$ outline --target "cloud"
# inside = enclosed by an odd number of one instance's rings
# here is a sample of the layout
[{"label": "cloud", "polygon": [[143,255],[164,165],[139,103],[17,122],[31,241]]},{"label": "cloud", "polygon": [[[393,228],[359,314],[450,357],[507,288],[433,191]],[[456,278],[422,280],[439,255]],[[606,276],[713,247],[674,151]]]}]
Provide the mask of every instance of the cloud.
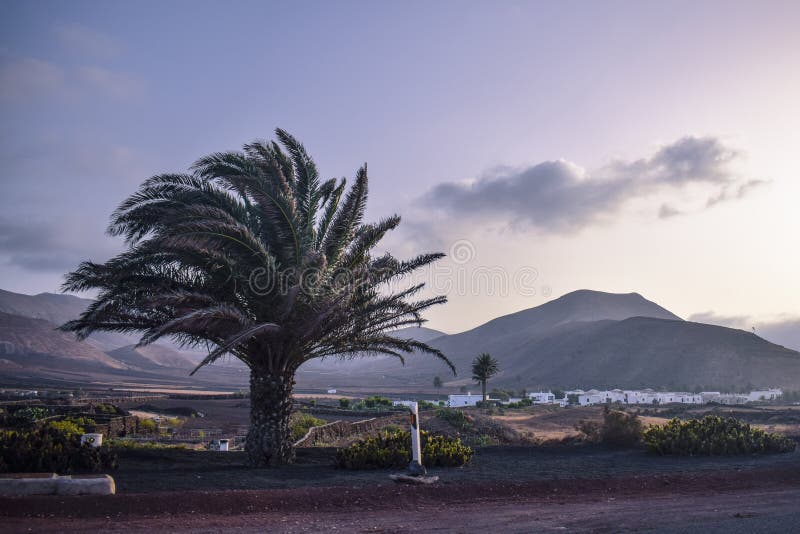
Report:
[{"label": "cloud", "polygon": [[757,335],[771,342],[796,350],[800,351],[800,317],[786,314],[764,320],[760,320],[746,315],[730,316],[717,314],[711,310],[706,312],[696,313],[689,317],[689,321],[711,324],[750,331],[754,328]]},{"label": "cloud", "polygon": [[121,72],[117,72],[95,66],[86,66],[78,69],[77,74],[80,80],[108,95],[119,100],[130,100],[139,98],[144,94],[145,86],[142,81],[128,74]]},{"label": "cloud", "polygon": [[[748,192],[762,182],[754,180],[741,184],[729,166],[740,156],[738,152],[727,147],[717,138],[688,136],[662,147],[649,157],[631,161],[618,160],[591,172],[565,160],[546,161],[523,169],[502,169],[471,182],[439,184],[423,197],[423,204],[448,216],[464,219],[491,218],[507,220],[512,226],[527,225],[548,232],[573,232],[595,223],[611,219],[630,201],[699,184],[717,190],[715,203],[744,197]],[[662,218],[675,216],[685,211],[663,203],[658,215]]]},{"label": "cloud", "polygon": [[43,60],[27,57],[18,57],[5,52],[0,52],[0,101],[13,103],[25,100],[31,97],[39,96],[59,90],[64,84],[65,76],[63,69],[56,65]]},{"label": "cloud", "polygon": [[97,259],[110,256],[113,251],[113,244],[104,240],[90,244],[79,236],[85,236],[86,232],[71,231],[56,221],[50,222],[30,222],[22,219],[14,220],[7,218],[0,218],[0,262],[32,271],[63,273],[76,267],[79,262],[90,258]]},{"label": "cloud", "polygon": [[735,186],[727,185],[720,190],[717,194],[709,198],[706,203],[706,207],[712,207],[717,204],[730,200],[742,199],[751,191],[756,188],[767,184],[770,182],[763,180],[750,180],[742,184],[739,184]]},{"label": "cloud", "polygon": [[136,100],[145,94],[146,86],[142,80],[129,73],[111,70],[93,65],[74,67],[62,66],[52,62],[32,57],[18,56],[0,48],[0,103],[11,106],[24,102],[50,101],[61,98],[95,97],[100,94],[121,101]]},{"label": "cloud", "polygon": [[119,52],[119,48],[115,42],[108,36],[95,31],[83,26],[75,24],[68,24],[57,27],[55,31],[57,37],[63,47],[73,50],[79,53],[92,56],[103,59],[109,59],[117,56]]},{"label": "cloud", "polygon": [[679,215],[683,214],[683,212],[667,204],[662,204],[659,210],[658,215],[659,218],[664,219],[670,218]]}]

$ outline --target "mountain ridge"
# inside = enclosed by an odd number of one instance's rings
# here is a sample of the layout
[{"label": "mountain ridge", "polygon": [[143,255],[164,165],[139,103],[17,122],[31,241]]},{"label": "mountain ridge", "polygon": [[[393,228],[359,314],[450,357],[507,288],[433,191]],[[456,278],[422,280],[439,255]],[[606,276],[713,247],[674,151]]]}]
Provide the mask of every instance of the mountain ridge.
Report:
[{"label": "mountain ridge", "polygon": [[[800,353],[771,343],[747,331],[686,321],[638,293],[617,294],[591,290],[578,290],[531,308],[497,317],[464,332],[449,334],[426,327],[411,327],[391,331],[391,335],[423,341],[442,351],[457,365],[459,376],[451,379],[445,365],[432,357],[416,353],[409,355],[404,368],[396,358],[383,356],[365,358],[313,360],[303,365],[297,374],[300,387],[386,386],[416,388],[430,387],[434,376],[440,376],[452,386],[471,384],[469,373],[472,359],[480,352],[488,352],[499,360],[501,371],[491,384],[516,389],[527,387],[656,387],[672,385],[688,388],[707,387],[724,389],[749,385],[800,388]],[[0,347],[18,347],[9,355],[1,355],[4,373],[40,372],[101,372],[117,376],[126,373],[140,377],[185,377],[202,355],[191,352],[180,352],[161,344],[136,348],[137,337],[98,333],[81,343],[57,329],[44,316],[61,322],[75,318],[92,301],[78,297],[52,294],[22,295],[0,290]],[[239,380],[246,369],[241,365],[223,364],[195,375],[202,380],[216,380],[221,374]],[[5,313],[8,309],[35,317]]]}]

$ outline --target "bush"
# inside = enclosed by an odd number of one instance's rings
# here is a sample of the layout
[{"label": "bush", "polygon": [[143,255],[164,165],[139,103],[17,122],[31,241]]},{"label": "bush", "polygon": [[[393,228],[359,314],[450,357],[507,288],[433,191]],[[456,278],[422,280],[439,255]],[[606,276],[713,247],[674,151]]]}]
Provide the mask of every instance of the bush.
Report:
[{"label": "bush", "polygon": [[9,421],[12,426],[28,426],[32,424],[36,421],[44,418],[48,416],[48,412],[46,409],[38,407],[27,407],[16,411],[12,414]]},{"label": "bush", "polygon": [[138,423],[138,432],[146,434],[152,434],[156,432],[158,427],[157,423],[152,419],[140,419]]},{"label": "bush", "polygon": [[350,399],[346,398],[340,398],[339,401],[340,408],[345,409],[349,409],[350,405]]},{"label": "bush", "polygon": [[707,416],[702,419],[684,421],[674,418],[664,425],[652,425],[644,433],[643,439],[649,451],[662,455],[731,455],[765,453],[781,453],[795,451],[796,441],[781,435],[769,433],[733,418],[724,419],[714,416]]},{"label": "bush", "polygon": [[[341,468],[360,470],[365,469],[400,468],[407,467],[411,460],[411,433],[406,431],[399,432],[385,432],[375,436],[366,438],[355,443],[348,447],[339,449],[336,455],[336,465]],[[462,466],[470,460],[473,454],[472,449],[462,444],[460,439],[448,438],[441,435],[431,435],[425,431],[421,431],[422,463],[427,467],[449,467]]]},{"label": "bush", "polygon": [[187,446],[183,444],[168,444],[153,442],[139,442],[127,439],[111,439],[103,443],[113,450],[141,450],[164,449],[188,450]]},{"label": "bush", "polygon": [[69,436],[77,436],[79,437],[86,432],[85,427],[79,424],[77,421],[68,419],[63,419],[65,420],[48,422],[45,426],[45,428],[50,428]]},{"label": "bush", "polygon": [[591,421],[580,421],[576,428],[585,435],[587,441],[603,444],[612,447],[624,448],[633,447],[639,444],[642,438],[643,426],[637,415],[610,409],[606,406],[604,410],[602,423]]},{"label": "bush", "polygon": [[115,406],[111,404],[104,403],[94,404],[92,408],[95,414],[122,415],[121,411]]},{"label": "bush", "polygon": [[461,410],[450,408],[441,408],[437,410],[436,415],[438,418],[443,420],[459,430],[466,431],[472,428],[473,422],[471,418],[466,413]]},{"label": "bush", "polygon": [[86,472],[96,472],[116,468],[117,460],[115,454],[106,446],[96,448],[80,443],[80,435],[58,427],[51,423],[39,429],[24,432],[16,431],[0,431],[0,471],[9,472],[54,472],[64,474]]},{"label": "bush", "polygon": [[299,412],[292,415],[290,424],[293,443],[304,437],[310,428],[326,424],[326,421],[315,417],[306,413]]},{"label": "bush", "polygon": [[364,407],[370,409],[388,407],[392,407],[392,403],[391,399],[379,396],[366,397],[362,402]]},{"label": "bush", "polygon": [[432,402],[425,400],[418,400],[418,409],[421,410],[430,410],[434,409],[438,407],[438,405]]},{"label": "bush", "polygon": [[529,398],[524,398],[519,401],[506,404],[505,407],[511,409],[517,409],[532,406],[534,402]]}]

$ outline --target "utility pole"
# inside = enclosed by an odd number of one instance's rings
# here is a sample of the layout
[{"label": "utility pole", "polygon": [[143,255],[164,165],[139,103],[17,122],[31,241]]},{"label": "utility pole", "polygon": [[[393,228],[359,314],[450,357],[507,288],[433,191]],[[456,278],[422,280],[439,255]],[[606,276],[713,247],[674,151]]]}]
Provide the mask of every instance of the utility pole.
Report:
[{"label": "utility pole", "polygon": [[409,474],[413,476],[423,476],[427,473],[425,468],[422,463],[418,410],[418,402],[413,402],[410,407],[411,415],[410,419],[411,425],[411,440],[412,458],[408,468]]}]

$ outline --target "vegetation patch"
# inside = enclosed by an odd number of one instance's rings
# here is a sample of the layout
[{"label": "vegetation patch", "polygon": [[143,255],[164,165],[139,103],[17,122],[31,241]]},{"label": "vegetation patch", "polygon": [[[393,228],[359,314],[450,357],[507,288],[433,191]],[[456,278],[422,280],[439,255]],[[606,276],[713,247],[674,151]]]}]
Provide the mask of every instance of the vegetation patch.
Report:
[{"label": "vegetation patch", "polygon": [[682,421],[676,418],[663,425],[652,425],[644,432],[643,440],[649,451],[662,455],[731,455],[793,452],[797,446],[795,441],[779,434],[769,433],[733,418],[724,419],[716,416],[707,416],[701,419]]},{"label": "vegetation patch", "polygon": [[312,427],[320,426],[326,424],[327,421],[317,418],[309,414],[301,412],[297,412],[292,415],[290,423],[292,441],[296,442],[305,436]]},{"label": "vegetation patch", "polygon": [[610,409],[606,406],[604,410],[602,422],[590,421],[582,421],[578,423],[577,428],[584,436],[586,441],[594,443],[600,443],[609,447],[624,448],[634,447],[640,444],[643,432],[643,424],[637,415],[627,413],[623,411]]},{"label": "vegetation patch", "polygon": [[470,431],[473,427],[473,421],[471,417],[464,412],[464,411],[452,408],[443,408],[437,409],[436,416],[457,429],[463,431]]},{"label": "vegetation patch", "polygon": [[0,472],[54,472],[62,474],[98,472],[116,468],[118,458],[106,445],[96,448],[80,442],[80,434],[75,432],[74,423],[64,424],[60,422],[46,425],[41,428],[28,431],[0,431]]},{"label": "vegetation patch", "polygon": [[105,442],[111,449],[118,450],[138,450],[171,449],[188,450],[189,448],[183,444],[169,444],[154,442],[143,442],[124,439],[112,439]]},{"label": "vegetation patch", "polygon": [[[366,438],[337,451],[336,460],[337,467],[357,470],[407,467],[411,460],[411,434],[407,430],[398,432],[385,432],[375,436]],[[460,438],[450,438],[440,435],[433,435],[421,430],[422,463],[427,467],[456,467],[465,465],[472,458],[473,452],[471,448],[461,443]]]}]

